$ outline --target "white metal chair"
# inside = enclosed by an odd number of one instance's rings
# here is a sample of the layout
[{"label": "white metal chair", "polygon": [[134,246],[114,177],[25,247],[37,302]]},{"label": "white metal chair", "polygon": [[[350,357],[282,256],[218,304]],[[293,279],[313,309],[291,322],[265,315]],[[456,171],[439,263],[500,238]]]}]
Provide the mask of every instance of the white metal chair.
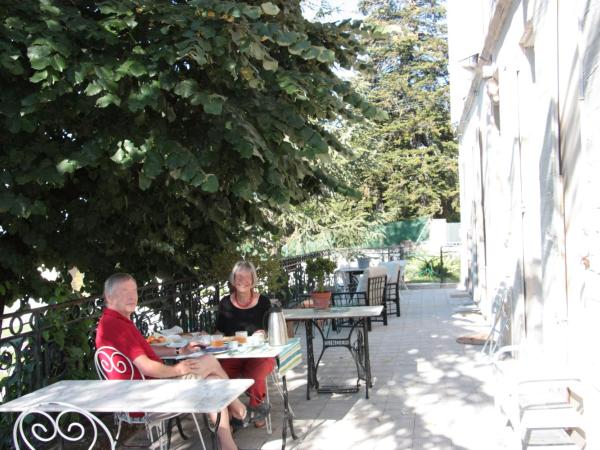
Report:
[{"label": "white metal chair", "polygon": [[[105,435],[111,450],[116,449],[116,441],[112,436],[106,425],[95,416],[89,412],[70,404],[61,402],[46,402],[34,406],[20,413],[13,428],[13,442],[16,450],[23,448],[33,449],[45,446],[53,441],[76,442],[84,440],[90,442],[88,450],[95,448],[98,441],[98,431]],[[52,410],[59,413],[51,414]]]},{"label": "white metal chair", "polygon": [[[114,347],[108,346],[102,346],[96,350],[94,358],[95,365],[99,378],[107,380],[112,379],[135,379],[136,372],[139,376],[138,379],[145,379],[144,375],[136,368],[128,357]],[[130,424],[140,424],[145,426],[148,437],[151,443],[158,442],[160,450],[168,450],[170,443],[170,426],[168,431],[166,426],[169,419],[177,418],[180,414],[149,414],[133,415],[129,413],[119,412],[115,412],[115,418],[118,428],[116,438],[118,440],[123,422]],[[195,414],[192,414],[203,449],[206,450],[200,427]],[[164,438],[165,434],[167,436],[166,443]]]}]

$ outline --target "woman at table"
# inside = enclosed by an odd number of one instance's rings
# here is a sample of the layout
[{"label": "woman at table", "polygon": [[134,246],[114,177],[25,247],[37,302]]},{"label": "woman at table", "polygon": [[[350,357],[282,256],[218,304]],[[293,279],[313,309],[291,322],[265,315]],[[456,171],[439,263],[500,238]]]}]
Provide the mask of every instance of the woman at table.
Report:
[{"label": "woman at table", "polygon": [[[263,324],[271,305],[268,297],[259,294],[255,289],[257,277],[254,265],[247,261],[239,261],[234,266],[229,277],[230,294],[223,297],[219,304],[217,323],[217,329],[225,335],[230,336],[234,335],[236,331],[246,331],[250,335],[260,335],[264,339],[265,333]],[[264,403],[266,392],[266,378],[273,369],[275,364],[275,358],[233,358],[220,360],[221,365],[230,378],[251,378],[256,382],[248,389],[249,398],[248,409],[252,412],[255,427],[260,428],[265,427],[265,419],[269,411],[269,406]]]}]

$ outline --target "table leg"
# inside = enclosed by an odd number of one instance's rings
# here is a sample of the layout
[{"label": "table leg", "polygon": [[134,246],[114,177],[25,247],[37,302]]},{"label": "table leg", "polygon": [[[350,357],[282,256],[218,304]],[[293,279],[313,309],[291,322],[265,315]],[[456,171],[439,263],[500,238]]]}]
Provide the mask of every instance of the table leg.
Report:
[{"label": "table leg", "polygon": [[305,323],[307,352],[307,364],[308,368],[307,373],[307,400],[310,400],[310,389],[316,385],[314,361],[313,336],[312,325],[312,321],[306,320],[303,322]]},{"label": "table leg", "polygon": [[364,365],[366,373],[366,398],[369,399],[369,388],[372,387],[371,375],[370,358],[368,336],[368,328],[367,321],[363,319],[363,329],[364,351],[364,359],[365,357]]},{"label": "table leg", "polygon": [[221,412],[219,411],[217,415],[215,424],[211,425],[210,421],[207,414],[204,415],[204,420],[207,427],[211,434],[211,438],[212,448],[217,450],[220,448],[217,437],[217,431],[220,423],[221,417]]},{"label": "table leg", "polygon": [[298,438],[295,432],[293,425],[293,415],[290,410],[289,405],[289,397],[287,387],[287,382],[285,374],[282,378],[284,407],[283,423],[282,432],[282,450],[286,450],[285,449],[287,434],[287,429],[289,426],[291,436],[295,440]]}]

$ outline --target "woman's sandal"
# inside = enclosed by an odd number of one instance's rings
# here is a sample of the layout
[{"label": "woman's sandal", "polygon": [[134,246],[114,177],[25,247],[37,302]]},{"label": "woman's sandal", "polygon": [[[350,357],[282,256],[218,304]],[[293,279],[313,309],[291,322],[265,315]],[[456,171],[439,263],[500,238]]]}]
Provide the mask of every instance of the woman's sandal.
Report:
[{"label": "woman's sandal", "polygon": [[240,419],[233,417],[230,420],[230,425],[231,425],[234,432],[240,429],[248,427],[249,424],[251,420],[251,414],[249,409],[247,409],[245,415],[243,419]]},{"label": "woman's sandal", "polygon": [[261,428],[264,427],[266,417],[267,417],[270,411],[270,404],[265,403],[261,403],[261,404],[255,407],[249,407],[249,409],[252,413],[252,420],[257,428]]}]

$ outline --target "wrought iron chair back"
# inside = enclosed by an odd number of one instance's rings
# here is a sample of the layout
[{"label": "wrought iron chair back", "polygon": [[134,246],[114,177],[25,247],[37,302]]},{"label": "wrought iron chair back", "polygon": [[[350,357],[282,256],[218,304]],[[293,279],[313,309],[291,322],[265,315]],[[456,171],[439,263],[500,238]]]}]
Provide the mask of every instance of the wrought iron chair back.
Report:
[{"label": "wrought iron chair back", "polygon": [[[150,442],[154,442],[158,441],[160,449],[168,449],[170,445],[171,425],[170,420],[175,418],[179,432],[184,439],[187,439],[182,430],[181,424],[179,420],[179,414],[165,414],[154,416],[156,417],[140,413],[132,414],[121,412],[115,412],[115,420],[118,427],[116,439],[119,437],[123,421],[130,424],[140,424],[144,425]],[[144,375],[137,369],[129,358],[117,349],[111,346],[102,346],[96,350],[94,357],[94,362],[99,378],[107,380],[121,379],[122,380],[145,379]],[[194,420],[204,449],[206,449],[196,417],[193,415]],[[162,438],[165,433],[167,437],[166,441]]]},{"label": "wrought iron chair back", "polygon": [[[386,304],[395,307],[396,316],[400,317],[400,295],[399,291],[401,282],[402,267],[398,261],[389,261],[380,264],[381,267],[385,267],[387,271],[387,279],[385,297]],[[390,307],[389,311],[391,314],[392,310]]]},{"label": "wrought iron chair back", "polygon": [[[381,267],[371,267],[365,271],[361,277],[356,291],[340,292],[334,292],[332,295],[332,304],[335,306],[357,306],[361,305],[374,306],[383,305],[382,315],[381,315],[384,325],[387,325],[387,311],[385,299],[386,283],[387,280],[386,269]],[[333,321],[333,329],[337,331],[340,328],[354,325],[354,319],[345,320],[337,320]],[[368,330],[372,330],[371,320],[380,320],[368,318]]]},{"label": "wrought iron chair back", "polygon": [[382,276],[369,277],[367,290],[366,303],[369,306],[377,306],[382,305],[383,309],[381,315],[381,319],[377,318],[367,318],[367,323],[368,331],[371,331],[372,327],[372,321],[383,321],[384,326],[387,326],[387,306],[385,298],[387,275],[380,275]]},{"label": "wrought iron chair back", "polygon": [[107,380],[112,379],[127,379],[131,380],[136,379],[145,379],[144,375],[136,368],[128,357],[114,347],[108,346],[102,346],[96,350],[94,360],[97,373],[99,378]]},{"label": "wrought iron chair back", "polygon": [[[95,448],[99,437],[98,432],[106,435],[111,450],[115,449],[116,441],[104,423],[91,413],[71,404],[60,402],[46,402],[34,406],[24,411],[18,416],[13,429],[13,440],[16,450],[23,448],[32,449],[39,448],[40,444],[44,446],[55,440],[57,444],[63,441],[70,442],[90,442],[88,450]],[[58,411],[58,414],[49,414],[53,411]]]}]

